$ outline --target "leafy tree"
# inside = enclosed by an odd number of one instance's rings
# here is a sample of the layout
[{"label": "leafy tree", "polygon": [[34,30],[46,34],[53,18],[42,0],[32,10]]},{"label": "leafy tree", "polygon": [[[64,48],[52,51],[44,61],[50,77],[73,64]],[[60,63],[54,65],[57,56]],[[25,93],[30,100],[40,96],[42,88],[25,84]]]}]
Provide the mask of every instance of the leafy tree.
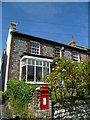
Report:
[{"label": "leafy tree", "polygon": [[69,60],[57,58],[58,59],[55,59],[52,65],[53,69],[52,67],[52,72],[46,77],[45,81],[50,83],[51,85],[52,95],[52,99],[53,97],[56,101],[58,100],[62,100],[67,98],[78,97],[84,97],[88,95],[90,95],[90,88],[89,90],[90,86],[90,62],[85,61],[84,60],[82,64],[75,62],[73,62]]}]

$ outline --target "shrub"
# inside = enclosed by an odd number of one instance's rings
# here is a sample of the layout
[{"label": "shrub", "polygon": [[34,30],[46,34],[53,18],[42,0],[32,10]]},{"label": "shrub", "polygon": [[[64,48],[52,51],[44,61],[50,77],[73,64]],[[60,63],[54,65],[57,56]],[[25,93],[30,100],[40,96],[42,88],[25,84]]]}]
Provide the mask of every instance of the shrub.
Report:
[{"label": "shrub", "polygon": [[27,106],[29,102],[31,102],[33,94],[34,90],[35,92],[36,87],[38,87],[38,85],[32,85],[28,84],[30,85],[27,84],[22,81],[14,80],[9,80],[7,84],[7,91],[3,93],[3,98],[5,101],[9,101],[12,102],[14,108],[14,112],[15,112],[20,115],[21,118],[28,118]]},{"label": "shrub", "polygon": [[83,61],[82,64],[76,63],[78,62],[73,62],[69,60],[64,59],[66,58],[60,59],[61,58],[56,58],[53,63],[52,66],[52,72],[48,75],[46,77],[45,81],[51,84],[51,93],[52,99],[54,102],[61,101],[68,99],[70,100],[71,97],[71,100],[75,98],[80,99],[84,99],[88,97],[89,95],[90,97],[90,61]]}]

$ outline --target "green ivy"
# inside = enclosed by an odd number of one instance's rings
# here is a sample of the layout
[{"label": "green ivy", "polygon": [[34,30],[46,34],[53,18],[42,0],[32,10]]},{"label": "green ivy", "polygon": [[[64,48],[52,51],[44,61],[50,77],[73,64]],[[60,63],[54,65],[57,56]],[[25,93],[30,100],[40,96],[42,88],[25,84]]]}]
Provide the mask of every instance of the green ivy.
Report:
[{"label": "green ivy", "polygon": [[29,102],[31,102],[33,94],[35,90],[39,85],[30,85],[29,83],[29,85],[23,82],[24,81],[14,80],[9,80],[7,84],[7,91],[3,93],[3,98],[5,101],[9,101],[13,103],[13,106],[16,113],[20,115],[21,118],[28,118],[27,106]]}]

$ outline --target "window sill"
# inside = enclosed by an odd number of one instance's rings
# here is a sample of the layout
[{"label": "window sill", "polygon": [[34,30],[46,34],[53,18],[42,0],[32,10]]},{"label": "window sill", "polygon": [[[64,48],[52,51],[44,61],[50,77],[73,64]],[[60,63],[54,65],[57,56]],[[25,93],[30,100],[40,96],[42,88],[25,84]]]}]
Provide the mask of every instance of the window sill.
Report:
[{"label": "window sill", "polygon": [[45,84],[43,85],[48,84],[50,83],[42,82],[26,82],[24,83],[31,84],[42,84],[40,85]]}]

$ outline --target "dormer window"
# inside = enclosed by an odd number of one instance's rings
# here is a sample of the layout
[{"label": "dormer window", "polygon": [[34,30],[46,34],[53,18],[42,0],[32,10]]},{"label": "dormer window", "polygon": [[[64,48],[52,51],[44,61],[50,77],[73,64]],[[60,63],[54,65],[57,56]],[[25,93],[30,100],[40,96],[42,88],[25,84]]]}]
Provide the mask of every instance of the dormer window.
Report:
[{"label": "dormer window", "polygon": [[30,53],[33,54],[40,55],[40,43],[39,42],[31,41],[30,42]]}]

